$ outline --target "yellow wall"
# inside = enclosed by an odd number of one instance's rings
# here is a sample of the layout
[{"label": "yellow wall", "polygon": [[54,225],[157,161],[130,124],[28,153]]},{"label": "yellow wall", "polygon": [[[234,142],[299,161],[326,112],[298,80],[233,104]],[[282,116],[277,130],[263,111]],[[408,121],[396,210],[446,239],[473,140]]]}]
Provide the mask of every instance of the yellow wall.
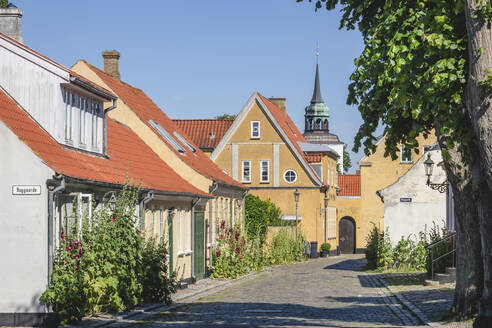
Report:
[{"label": "yellow wall", "polygon": [[[144,123],[128,105],[120,98],[117,100],[117,108],[109,112],[110,117],[119,121],[130,127],[159,157],[189,183],[204,192],[208,192],[213,183],[211,179],[202,175],[189,166],[175,153],[166,144],[148,125]],[[117,94],[84,62],[79,60],[72,68],[72,70],[101,86]],[[175,257],[180,268],[182,265],[183,272],[179,272],[187,279],[191,274],[191,255]],[[208,209],[208,204],[205,204],[205,218],[206,222],[215,222],[214,217],[210,221]],[[219,197],[226,200],[235,203],[236,198],[228,197]],[[182,231],[180,238],[186,238],[186,233],[190,233],[191,237],[191,231]],[[209,252],[206,252],[206,265],[209,265]],[[206,241],[209,242],[209,233],[206,226]],[[179,240],[177,234],[173,240]],[[107,103],[104,107],[108,107],[112,104]],[[242,220],[242,215],[235,220]]]},{"label": "yellow wall", "polygon": [[[299,187],[300,197],[298,215],[302,217],[300,224],[302,232],[308,241],[317,241],[320,245],[324,240],[324,212],[319,213],[324,207],[324,194],[309,176],[284,141],[278,132],[265,115],[257,103],[254,103],[240,125],[234,132],[221,152],[217,155],[215,162],[230,175],[233,176],[233,160],[232,145],[234,144],[238,146],[237,177],[238,181],[242,182],[242,160],[251,160],[251,183],[244,183],[250,188],[250,193],[259,197],[264,200],[268,198],[278,206],[284,215],[295,215],[295,204],[293,192]],[[260,178],[260,160],[270,160],[270,175],[268,183],[261,183]],[[279,151],[278,187],[274,187],[274,145],[278,145]],[[324,181],[327,176],[327,167],[329,162],[332,168],[336,168],[336,160],[328,156],[322,158]],[[260,139],[251,139],[251,121],[260,121]],[[297,174],[297,180],[290,184],[283,179],[284,172],[289,169],[294,169]],[[329,200],[328,206],[336,206],[336,193],[334,185],[329,188],[328,194]],[[336,247],[336,240],[329,242]],[[335,176],[332,171],[334,183]]]},{"label": "yellow wall", "polygon": [[365,238],[368,232],[367,229],[367,225],[362,224],[361,209],[361,197],[347,197],[339,196],[337,199],[337,237],[338,235],[339,223],[342,218],[347,216],[353,218],[356,224],[356,248],[365,248],[366,243]]},{"label": "yellow wall", "polygon": [[[423,154],[423,146],[428,146],[433,145],[437,140],[433,134],[426,139],[421,136],[417,137],[420,146],[419,153],[413,152],[413,159],[412,163],[401,163],[400,158],[394,161],[389,157],[384,157],[385,148],[384,137],[380,140],[374,153],[361,159],[359,163],[361,176],[361,225],[360,229],[362,232],[364,244],[365,244],[365,237],[373,227],[373,223],[380,229],[384,229],[384,205],[380,198],[375,192],[392,184],[413,166]],[[425,183],[425,178],[423,175],[421,183]]]}]

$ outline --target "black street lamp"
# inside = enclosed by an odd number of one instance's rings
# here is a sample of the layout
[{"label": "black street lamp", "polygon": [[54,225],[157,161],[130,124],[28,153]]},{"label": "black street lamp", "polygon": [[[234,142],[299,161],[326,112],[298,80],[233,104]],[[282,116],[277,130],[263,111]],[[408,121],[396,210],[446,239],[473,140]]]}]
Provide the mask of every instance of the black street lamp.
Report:
[{"label": "black street lamp", "polygon": [[426,183],[431,189],[439,191],[441,193],[446,193],[448,189],[448,184],[446,180],[442,183],[431,183],[430,177],[432,176],[433,170],[434,161],[432,161],[430,152],[429,154],[428,152],[428,156],[427,158],[424,162],[425,173],[427,176],[427,181]]},{"label": "black street lamp", "polygon": [[296,205],[296,240],[298,236],[298,205],[300,194],[300,193],[296,187],[296,190],[294,192],[294,197]]}]

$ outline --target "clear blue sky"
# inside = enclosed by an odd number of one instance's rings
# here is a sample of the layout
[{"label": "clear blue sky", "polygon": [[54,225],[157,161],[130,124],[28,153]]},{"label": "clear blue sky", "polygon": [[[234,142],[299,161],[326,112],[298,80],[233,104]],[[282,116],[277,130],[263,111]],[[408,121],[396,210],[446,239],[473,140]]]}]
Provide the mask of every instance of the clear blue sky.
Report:
[{"label": "clear blue sky", "polygon": [[[255,90],[268,97],[286,97],[288,113],[300,129],[304,129],[304,108],[308,105],[312,95],[315,69],[315,44],[320,43],[320,71],[322,95],[331,113],[330,130],[351,148],[355,134],[362,121],[357,108],[345,105],[350,74],[354,69],[353,59],[359,55],[363,46],[359,31],[338,30],[341,13],[322,10],[315,13],[313,4],[308,2],[297,3],[293,0],[250,0],[246,1],[216,0],[201,1],[197,0],[179,1],[142,0],[138,1],[106,0],[69,1],[65,0],[10,0],[24,11],[22,30],[25,44],[68,67],[72,66],[80,58],[102,68],[101,50],[115,49],[121,52],[120,69],[122,80],[144,90],[171,118],[210,118],[225,113],[237,113]],[[363,152],[351,153],[353,172]]]}]

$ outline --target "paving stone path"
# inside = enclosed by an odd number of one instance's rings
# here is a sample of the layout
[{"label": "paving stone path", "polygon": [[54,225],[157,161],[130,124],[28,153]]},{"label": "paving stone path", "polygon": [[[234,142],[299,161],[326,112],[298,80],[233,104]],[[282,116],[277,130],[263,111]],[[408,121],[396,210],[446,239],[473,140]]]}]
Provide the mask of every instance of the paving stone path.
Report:
[{"label": "paving stone path", "polygon": [[361,255],[353,255],[306,261],[297,265],[275,267],[254,277],[240,282],[218,293],[199,299],[193,303],[183,305],[141,321],[129,321],[119,324],[132,327],[215,327],[219,326],[236,327],[246,326],[263,327],[293,326],[314,327],[393,327],[416,326],[420,324],[417,318],[404,308],[397,301],[373,276],[359,271],[366,262]]}]

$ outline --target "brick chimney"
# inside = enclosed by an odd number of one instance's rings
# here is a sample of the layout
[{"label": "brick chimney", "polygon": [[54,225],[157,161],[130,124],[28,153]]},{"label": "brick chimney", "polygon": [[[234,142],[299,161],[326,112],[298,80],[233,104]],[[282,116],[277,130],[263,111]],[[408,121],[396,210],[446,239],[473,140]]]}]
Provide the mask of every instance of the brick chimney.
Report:
[{"label": "brick chimney", "polygon": [[10,4],[7,8],[0,8],[0,33],[4,34],[9,37],[19,42],[19,43],[23,43],[23,38],[21,34],[21,22],[23,14],[23,10],[16,8],[14,5]]},{"label": "brick chimney", "polygon": [[119,81],[120,80],[119,63],[120,54],[118,51],[114,50],[107,50],[102,52],[102,55],[104,59],[104,71]]},{"label": "brick chimney", "polygon": [[286,103],[286,98],[272,97],[270,97],[269,100],[276,105],[285,113],[286,112],[286,108],[285,101]]}]

